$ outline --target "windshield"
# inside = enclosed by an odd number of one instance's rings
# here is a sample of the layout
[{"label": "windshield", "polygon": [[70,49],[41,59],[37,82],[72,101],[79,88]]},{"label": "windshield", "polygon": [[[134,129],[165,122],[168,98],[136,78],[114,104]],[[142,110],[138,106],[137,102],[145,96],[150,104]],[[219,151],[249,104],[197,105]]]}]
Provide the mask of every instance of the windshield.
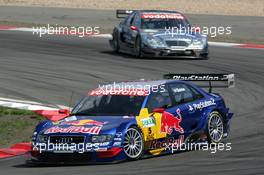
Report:
[{"label": "windshield", "polygon": [[100,96],[88,96],[83,99],[72,111],[72,115],[79,115],[108,116],[135,116],[139,115],[140,110],[145,97],[143,96],[134,96],[114,95],[104,95]]},{"label": "windshield", "polygon": [[142,19],[141,29],[160,29],[177,28],[187,28],[189,25],[188,21],[184,19],[160,19],[152,18],[148,18],[146,19]]}]

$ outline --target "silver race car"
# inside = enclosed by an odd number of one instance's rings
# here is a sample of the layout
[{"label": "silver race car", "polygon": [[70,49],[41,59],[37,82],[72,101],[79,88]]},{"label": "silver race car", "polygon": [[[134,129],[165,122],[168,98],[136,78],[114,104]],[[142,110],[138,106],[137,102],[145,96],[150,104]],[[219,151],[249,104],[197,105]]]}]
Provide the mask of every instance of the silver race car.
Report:
[{"label": "silver race car", "polygon": [[161,57],[166,56],[176,56],[192,58],[208,59],[208,43],[207,36],[201,35],[198,28],[192,27],[184,15],[180,13],[175,11],[147,10],[117,10],[116,14],[117,18],[124,18],[119,25],[114,28],[110,44],[115,52],[122,52],[132,54],[136,56],[136,57],[155,56]]}]

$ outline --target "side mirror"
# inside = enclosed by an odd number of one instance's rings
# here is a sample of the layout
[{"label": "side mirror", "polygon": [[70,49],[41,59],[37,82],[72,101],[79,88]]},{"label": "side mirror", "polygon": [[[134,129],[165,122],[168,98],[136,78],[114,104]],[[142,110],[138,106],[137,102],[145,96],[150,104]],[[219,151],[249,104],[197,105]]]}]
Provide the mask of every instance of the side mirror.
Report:
[{"label": "side mirror", "polygon": [[64,114],[68,115],[70,112],[68,109],[59,109],[58,113],[60,114]]},{"label": "side mirror", "polygon": [[196,32],[200,33],[201,28],[198,26],[194,26],[194,32]]},{"label": "side mirror", "polygon": [[138,29],[134,26],[130,26],[130,29],[133,31]]},{"label": "side mirror", "polygon": [[156,108],[151,111],[154,113],[162,113],[166,110],[163,108]]}]

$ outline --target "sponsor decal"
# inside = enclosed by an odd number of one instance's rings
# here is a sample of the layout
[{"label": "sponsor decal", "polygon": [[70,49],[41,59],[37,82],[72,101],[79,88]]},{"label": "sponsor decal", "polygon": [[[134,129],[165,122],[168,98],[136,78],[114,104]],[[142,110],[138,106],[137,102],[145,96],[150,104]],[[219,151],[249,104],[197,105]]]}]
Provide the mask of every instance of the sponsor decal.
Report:
[{"label": "sponsor decal", "polygon": [[96,149],[93,149],[98,152],[103,151],[107,151],[107,148],[100,148]]},{"label": "sponsor decal", "polygon": [[149,117],[141,119],[142,124],[143,128],[150,127],[151,127],[155,126],[155,121],[153,117]]},{"label": "sponsor decal", "polygon": [[102,126],[107,123],[105,122],[101,122],[93,120],[88,119],[86,120],[70,121],[61,122],[60,125],[67,125],[80,126],[89,125]]},{"label": "sponsor decal", "polygon": [[99,134],[100,130],[101,130],[102,126],[94,126],[90,127],[78,126],[72,126],[65,128],[60,127],[58,126],[54,126],[56,127],[52,127],[48,129],[44,132],[44,134],[57,133],[80,133],[91,134],[95,134],[95,135]]},{"label": "sponsor decal", "polygon": [[189,105],[189,111],[198,110],[202,109],[206,107],[216,105],[216,104],[213,98],[212,98],[209,100],[199,102],[201,103]]},{"label": "sponsor decal", "polygon": [[123,116],[123,118],[135,118],[132,116]]},{"label": "sponsor decal", "polygon": [[121,141],[123,139],[121,138],[114,138],[114,141]]},{"label": "sponsor decal", "polygon": [[77,117],[75,116],[71,116],[66,118],[65,117],[65,121],[73,121],[77,120]]},{"label": "sponsor decal", "polygon": [[164,132],[170,135],[173,131],[173,129],[178,132],[180,133],[184,133],[184,129],[180,126],[180,124],[182,120],[181,112],[180,109],[178,109],[176,110],[177,116],[175,116],[172,114],[166,111],[163,112],[161,118],[161,127],[160,132]]},{"label": "sponsor decal", "polygon": [[113,146],[121,146],[121,142],[115,142],[114,141]]},{"label": "sponsor decal", "polygon": [[188,105],[189,111],[193,111],[195,109],[191,106],[193,105]]},{"label": "sponsor decal", "polygon": [[184,92],[186,90],[183,88],[174,88],[172,89],[174,93]]},{"label": "sponsor decal", "polygon": [[154,134],[155,133],[150,132],[149,134],[148,132],[147,139],[148,140],[154,140],[155,139]]},{"label": "sponsor decal", "polygon": [[141,18],[146,19],[184,19],[184,17],[180,14],[164,13],[145,13],[141,15]]},{"label": "sponsor decal", "polygon": [[122,137],[122,132],[117,132],[116,135],[116,137]]},{"label": "sponsor decal", "polygon": [[101,143],[87,143],[86,147],[102,147],[107,146],[111,143],[109,142],[103,142]]},{"label": "sponsor decal", "polygon": [[165,150],[169,149],[170,150],[172,146],[180,145],[179,146],[183,143],[184,143],[184,135],[180,135],[178,139],[176,139],[172,137],[166,138],[162,140],[155,140],[151,141],[149,148],[150,149],[156,149],[165,148]]},{"label": "sponsor decal", "polygon": [[102,143],[87,143],[85,146],[86,151],[106,151],[107,150],[107,146],[111,143],[109,142],[104,142]]},{"label": "sponsor decal", "polygon": [[115,95],[132,96],[147,96],[149,93],[148,89],[114,89],[106,90],[108,89],[104,90],[106,89],[96,88],[98,89],[93,90],[90,92],[89,93],[90,96],[94,96],[109,95]]},{"label": "sponsor decal", "polygon": [[187,81],[226,81],[232,78],[233,80],[234,76],[233,74],[202,74],[168,74],[163,76],[165,77],[163,78],[169,79],[173,79]]}]

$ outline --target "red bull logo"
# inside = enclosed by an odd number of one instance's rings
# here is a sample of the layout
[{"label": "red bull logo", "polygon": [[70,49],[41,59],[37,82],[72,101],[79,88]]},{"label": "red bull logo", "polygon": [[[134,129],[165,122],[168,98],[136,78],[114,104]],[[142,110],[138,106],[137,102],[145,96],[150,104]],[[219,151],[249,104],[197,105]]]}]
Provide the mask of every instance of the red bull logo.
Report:
[{"label": "red bull logo", "polygon": [[180,135],[178,139],[176,139],[172,137],[167,138],[163,140],[152,140],[151,145],[150,143],[149,149],[159,149],[161,148],[170,149],[170,147],[181,146],[184,142],[184,136],[182,135]]},{"label": "red bull logo", "polygon": [[85,127],[81,126],[71,126],[66,128],[62,128],[58,126],[54,126],[56,127],[52,127],[45,131],[45,134],[56,133],[77,133],[94,134],[99,134],[100,131],[102,127],[100,126]]},{"label": "red bull logo", "polygon": [[102,126],[106,123],[105,122],[101,122],[93,120],[87,119],[89,120],[85,120],[69,121],[63,122],[59,125],[66,125],[81,126],[88,125],[92,126],[90,125],[97,126]]},{"label": "red bull logo", "polygon": [[164,132],[170,135],[173,131],[173,129],[178,132],[183,133],[184,133],[184,129],[180,126],[180,124],[182,120],[181,112],[180,109],[178,109],[176,110],[177,116],[174,116],[174,115],[170,113],[165,111],[162,113],[161,120],[161,127],[160,132]]}]

